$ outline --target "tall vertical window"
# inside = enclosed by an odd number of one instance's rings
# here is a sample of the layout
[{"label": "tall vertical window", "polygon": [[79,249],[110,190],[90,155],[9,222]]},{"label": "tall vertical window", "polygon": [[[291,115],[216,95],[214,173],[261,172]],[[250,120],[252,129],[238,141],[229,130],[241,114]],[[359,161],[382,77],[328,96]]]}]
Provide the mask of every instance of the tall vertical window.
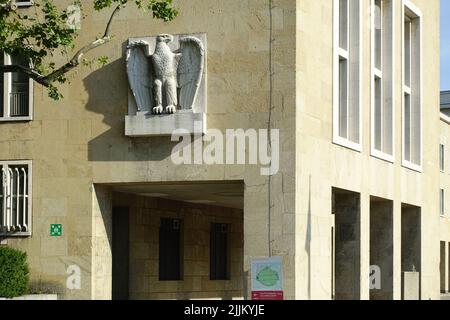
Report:
[{"label": "tall vertical window", "polygon": [[0,171],[2,178],[0,185],[0,236],[26,236],[31,235],[31,197],[30,193],[31,189],[31,163],[27,162],[20,162],[13,161],[9,162],[0,162]]},{"label": "tall vertical window", "polygon": [[360,0],[334,0],[334,82],[333,141],[337,143],[353,149],[360,150],[361,130],[361,113],[360,109],[361,89],[361,69],[360,65],[361,59],[361,7]]},{"label": "tall vertical window", "polygon": [[445,215],[445,193],[444,189],[440,189],[440,215],[443,216]]},{"label": "tall vertical window", "polygon": [[439,159],[441,173],[445,171],[445,146],[442,144],[440,144]]},{"label": "tall vertical window", "polygon": [[421,47],[421,15],[420,10],[409,1],[404,0],[403,5],[403,164],[412,169],[420,171],[422,164],[422,95],[421,74],[422,70]]},{"label": "tall vertical window", "polygon": [[393,161],[394,151],[394,105],[393,92],[394,88],[393,83],[394,78],[393,74],[394,70],[393,66],[394,60],[394,45],[393,41],[394,35],[394,9],[393,0],[372,0],[372,141],[372,155],[389,161]]},{"label": "tall vertical window", "polygon": [[228,238],[228,234],[229,226],[226,224],[211,223],[210,246],[210,280],[229,280],[229,267]]},{"label": "tall vertical window", "polygon": [[[9,73],[2,73],[0,76],[1,85],[0,108],[0,121],[27,120],[31,120],[32,114],[32,102],[33,82],[25,73],[17,72],[11,72]],[[3,65],[17,65],[28,66],[28,61],[22,58],[1,53],[0,63]]]},{"label": "tall vertical window", "polygon": [[160,221],[159,242],[159,281],[173,281],[182,280],[182,245],[181,232],[182,224],[181,220],[175,219],[162,218]]}]

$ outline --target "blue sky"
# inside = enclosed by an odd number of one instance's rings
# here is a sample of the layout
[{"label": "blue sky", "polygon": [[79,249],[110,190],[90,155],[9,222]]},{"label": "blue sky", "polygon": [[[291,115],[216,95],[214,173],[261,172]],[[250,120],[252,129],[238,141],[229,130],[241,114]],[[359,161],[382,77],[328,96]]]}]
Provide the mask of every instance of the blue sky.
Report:
[{"label": "blue sky", "polygon": [[450,0],[441,0],[441,90],[450,90]]}]

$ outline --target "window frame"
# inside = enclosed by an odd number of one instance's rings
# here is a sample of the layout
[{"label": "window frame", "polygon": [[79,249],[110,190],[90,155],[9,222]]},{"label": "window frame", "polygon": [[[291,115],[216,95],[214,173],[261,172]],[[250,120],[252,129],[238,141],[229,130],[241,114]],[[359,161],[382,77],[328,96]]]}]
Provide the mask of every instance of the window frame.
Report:
[{"label": "window frame", "polygon": [[440,201],[439,205],[440,217],[445,217],[445,191],[442,187],[440,190],[440,195],[439,197]]},{"label": "window frame", "polygon": [[[395,35],[396,29],[395,25],[396,13],[394,0],[381,0],[382,9],[381,16],[382,27],[381,32],[380,64],[381,70],[377,67],[375,57],[376,53],[375,24],[375,15],[376,5],[375,0],[371,0],[371,156],[391,163],[395,163],[395,154],[396,150],[395,145],[396,138],[395,113],[395,67],[395,51],[396,39]],[[385,99],[385,92],[389,92],[391,99],[391,113],[390,122],[392,133],[391,139],[392,155],[376,148],[376,125],[375,121],[376,117],[376,80],[381,81],[381,111],[383,112],[387,103]],[[387,54],[384,53],[385,41],[385,34],[389,32],[392,49],[388,55],[390,60],[390,70],[386,70],[385,57]],[[385,10],[391,10],[390,16],[392,18],[390,30],[386,30],[385,21]],[[384,144],[385,138],[385,122],[384,115],[382,112],[381,119],[381,143]],[[391,78],[389,88],[384,84]]]},{"label": "window frame", "polygon": [[[358,143],[352,141],[348,138],[344,138],[340,136],[340,116],[339,112],[340,102],[340,92],[339,88],[340,78],[340,60],[343,56],[348,62],[347,71],[347,81],[349,84],[350,75],[350,66],[352,63],[350,60],[349,48],[345,53],[340,47],[340,0],[333,0],[333,111],[332,140],[334,144],[342,146],[358,152],[362,152],[362,147],[363,143],[362,124],[363,115],[362,108],[362,81],[363,71],[361,66],[363,57],[363,6],[359,3],[359,9],[357,13],[359,17],[358,40],[359,44],[357,53],[359,66],[358,69],[358,75],[359,83],[357,87],[358,93],[358,108],[359,112],[357,121],[358,125]],[[347,20],[348,29],[350,29],[351,17],[351,8],[347,11],[350,13]],[[353,38],[348,33],[347,38],[347,46],[350,47]],[[351,86],[347,85],[347,98],[351,96],[349,88]],[[348,0],[349,6],[350,7],[353,0]]]},{"label": "window frame", "polygon": [[439,165],[440,171],[441,173],[445,173],[445,144],[441,143],[440,142],[439,149]]},{"label": "window frame", "polygon": [[[11,92],[12,88],[12,72],[3,72],[3,97],[0,97],[3,101],[3,115],[0,114],[0,122],[11,122],[32,121],[34,117],[34,110],[33,106],[34,104],[33,98],[34,94],[34,82],[32,78],[29,78],[28,93],[28,101],[29,115],[20,117],[11,117],[10,114],[11,110],[10,109],[11,105],[9,96]],[[2,55],[3,53],[4,65],[11,65],[11,56],[5,52],[1,53]]]},{"label": "window frame", "polygon": [[[0,231],[0,237],[32,237],[33,219],[33,211],[32,213],[33,205],[33,173],[32,160],[11,160],[9,161],[0,161],[0,166],[4,167],[7,166],[28,166],[27,180],[28,194],[28,231],[23,232],[6,232]],[[1,179],[3,180],[3,175]],[[0,182],[3,183],[3,181]]]},{"label": "window frame", "polygon": [[[421,173],[423,172],[423,16],[421,11],[414,3],[409,0],[402,0],[401,24],[402,40],[402,92],[402,166],[408,169]],[[419,19],[418,40],[419,38],[419,62],[418,71],[420,76],[419,83],[415,85],[419,87],[415,95],[419,95],[418,101],[419,105],[419,115],[420,135],[418,143],[419,143],[420,154],[419,156],[420,164],[416,164],[410,160],[406,160],[406,121],[405,116],[406,100],[405,96],[409,94],[410,100],[410,105],[412,105],[413,97],[413,85],[411,81],[408,87],[405,80],[406,74],[405,50],[406,46],[405,35],[405,20],[408,12],[414,15],[413,19]],[[412,68],[410,71],[410,78],[412,81]],[[410,65],[412,65],[413,61],[410,61]],[[410,141],[410,146],[412,145]]]}]

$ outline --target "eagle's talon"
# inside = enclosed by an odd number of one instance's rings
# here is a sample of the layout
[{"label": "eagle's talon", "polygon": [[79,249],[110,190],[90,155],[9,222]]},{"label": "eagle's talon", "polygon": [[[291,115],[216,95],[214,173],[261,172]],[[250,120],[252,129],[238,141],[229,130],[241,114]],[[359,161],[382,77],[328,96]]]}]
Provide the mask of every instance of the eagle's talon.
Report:
[{"label": "eagle's talon", "polygon": [[177,110],[175,106],[174,105],[170,105],[166,107],[166,113],[171,114],[176,113]]},{"label": "eagle's talon", "polygon": [[153,108],[153,113],[156,114],[162,114],[163,112],[163,107],[160,105]]}]

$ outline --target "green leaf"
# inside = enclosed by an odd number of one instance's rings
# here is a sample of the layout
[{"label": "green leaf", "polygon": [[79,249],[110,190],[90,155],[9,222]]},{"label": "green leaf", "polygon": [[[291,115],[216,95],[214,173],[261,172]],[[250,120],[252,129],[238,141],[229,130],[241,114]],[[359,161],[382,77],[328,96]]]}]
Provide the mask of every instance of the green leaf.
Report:
[{"label": "green leaf", "polygon": [[109,58],[106,56],[101,56],[97,58],[98,62],[101,66],[105,66],[108,62]]},{"label": "green leaf", "polygon": [[[35,0],[33,10],[27,10],[26,14],[18,10],[14,11],[0,10],[0,48],[8,54],[20,56],[29,61],[33,70],[44,76],[57,69],[56,59],[60,60],[61,53],[66,54],[75,49],[75,41],[80,34],[66,23],[70,14],[66,8],[60,8],[55,4],[59,1],[51,0]],[[178,15],[178,11],[173,5],[172,0],[94,0],[90,3],[96,11],[107,10],[112,13],[112,7],[119,6],[122,10],[126,4],[132,4],[143,11],[148,11],[154,18],[166,21],[171,21]],[[91,67],[95,60],[101,67],[108,63],[107,56],[101,56],[81,62],[83,65]],[[59,100],[62,96],[56,87],[51,85],[48,89],[49,95],[52,99]],[[82,0],[73,0],[73,4],[79,6],[84,19]],[[53,80],[54,83],[65,83],[67,78],[63,77]],[[0,0],[0,4],[6,4],[10,0]],[[109,20],[105,20],[105,27]]]}]

